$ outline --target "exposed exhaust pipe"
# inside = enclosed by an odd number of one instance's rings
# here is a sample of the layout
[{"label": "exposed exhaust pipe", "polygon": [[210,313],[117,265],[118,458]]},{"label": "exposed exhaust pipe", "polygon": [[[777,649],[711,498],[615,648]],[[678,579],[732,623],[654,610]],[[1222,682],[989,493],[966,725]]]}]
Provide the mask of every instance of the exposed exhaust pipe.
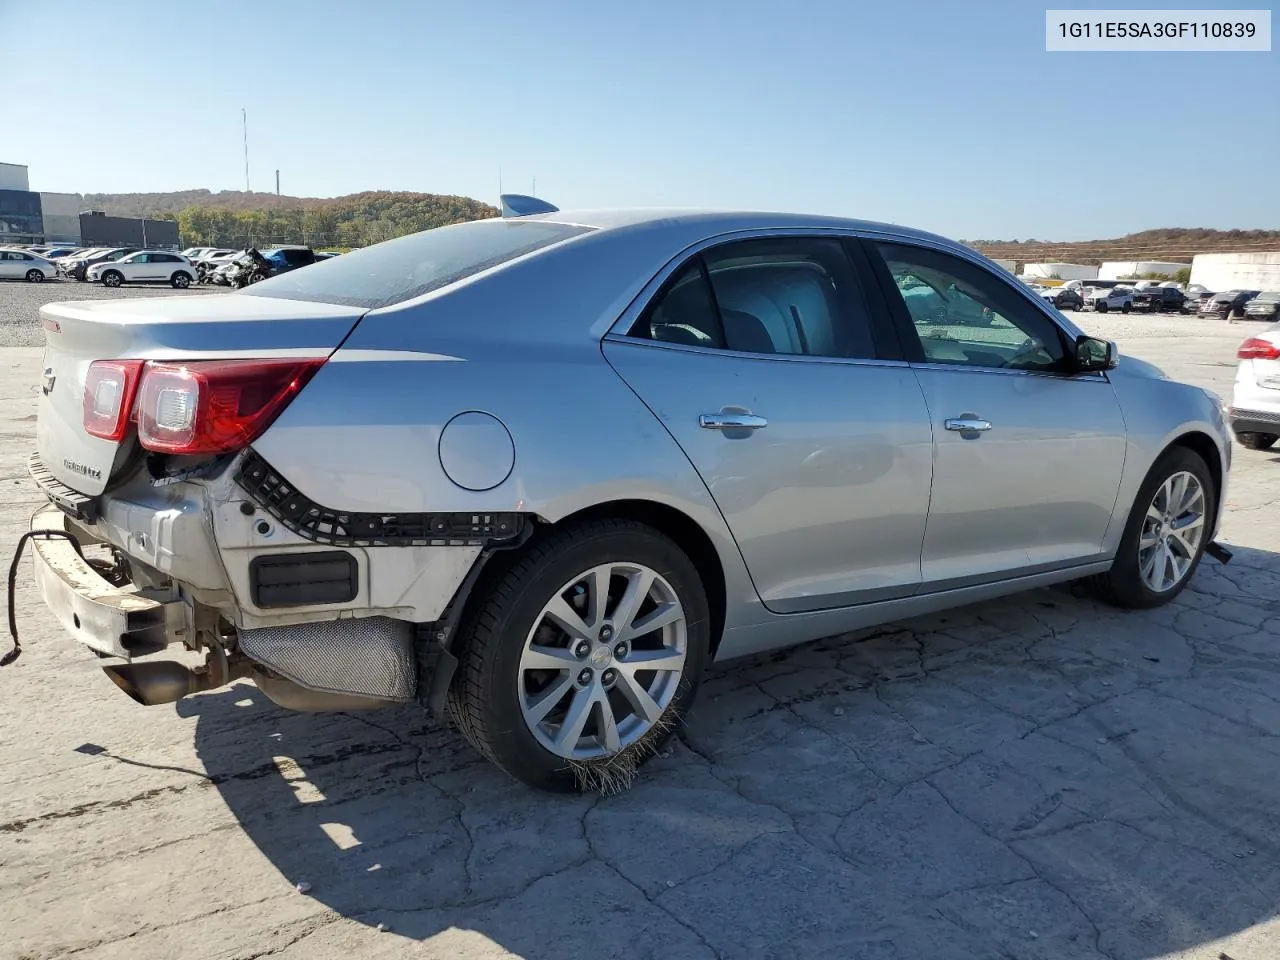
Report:
[{"label": "exposed exhaust pipe", "polygon": [[378,708],[393,705],[394,701],[367,697],[312,690],[256,667],[245,658],[234,657],[229,660],[218,652],[209,653],[205,665],[193,669],[172,660],[148,661],[102,667],[103,671],[118,687],[139,704],[152,706],[175,702],[191,694],[217,688],[242,677],[251,677],[263,693],[279,706],[298,711],[342,711]]},{"label": "exposed exhaust pipe", "polygon": [[221,650],[208,653],[205,665],[192,669],[176,661],[147,661],[102,667],[103,671],[117,686],[138,703],[149,706],[172,703],[190,694],[217,688],[247,674],[247,663],[229,662]]},{"label": "exposed exhaust pipe", "polygon": [[199,674],[177,661],[144,661],[138,663],[103,667],[104,672],[117,686],[138,703],[149,706],[170,703],[207,687],[200,682],[208,678],[206,673]]}]

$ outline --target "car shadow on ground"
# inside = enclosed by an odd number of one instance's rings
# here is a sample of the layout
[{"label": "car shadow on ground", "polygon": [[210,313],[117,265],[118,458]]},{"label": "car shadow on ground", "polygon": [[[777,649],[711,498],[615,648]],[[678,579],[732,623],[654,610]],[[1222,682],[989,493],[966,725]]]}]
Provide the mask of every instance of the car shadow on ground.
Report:
[{"label": "car shadow on ground", "polygon": [[1100,605],[1075,588],[1042,590],[719,667],[705,680],[696,714],[627,792],[612,797],[543,795],[514,783],[476,756],[454,732],[413,708],[356,715],[301,715],[279,711],[248,685],[183,701],[180,712],[198,716],[197,747],[206,770],[248,835],[287,879],[342,916],[421,940],[452,930],[472,931],[523,957],[639,956],[1114,957],[1154,958],[1228,936],[1273,918],[1280,896],[1276,801],[1280,788],[1280,557],[1242,548],[1229,568],[1206,561],[1191,590],[1162,610],[1128,614]]}]

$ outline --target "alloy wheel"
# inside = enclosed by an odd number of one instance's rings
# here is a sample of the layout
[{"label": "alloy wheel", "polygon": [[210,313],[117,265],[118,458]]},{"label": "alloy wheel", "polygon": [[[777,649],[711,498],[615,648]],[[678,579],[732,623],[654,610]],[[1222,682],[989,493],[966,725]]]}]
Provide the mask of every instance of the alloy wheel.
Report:
[{"label": "alloy wheel", "polygon": [[1202,485],[1195,475],[1188,471],[1180,471],[1169,476],[1157,490],[1144,518],[1138,546],[1139,571],[1145,585],[1155,593],[1164,593],[1176,587],[1188,574],[1197,556],[1205,534],[1205,511],[1206,499]]},{"label": "alloy wheel", "polygon": [[667,580],[649,567],[634,563],[616,562],[588,569],[564,585],[543,607],[525,641],[518,668],[519,702],[526,725],[543,748],[565,759],[584,761],[612,755],[641,739],[654,728],[677,693],[683,676],[688,647],[687,622],[681,601]]}]

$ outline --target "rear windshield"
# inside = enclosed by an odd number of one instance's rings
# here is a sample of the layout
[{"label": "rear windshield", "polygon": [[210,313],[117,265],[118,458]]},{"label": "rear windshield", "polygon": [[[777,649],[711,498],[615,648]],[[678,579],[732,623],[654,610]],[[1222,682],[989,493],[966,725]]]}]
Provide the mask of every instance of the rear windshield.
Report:
[{"label": "rear windshield", "polygon": [[588,232],[591,228],[558,223],[498,219],[457,224],[428,230],[355,251],[262,281],[243,291],[249,295],[346,305],[366,309],[375,309],[408,300],[552,244]]}]

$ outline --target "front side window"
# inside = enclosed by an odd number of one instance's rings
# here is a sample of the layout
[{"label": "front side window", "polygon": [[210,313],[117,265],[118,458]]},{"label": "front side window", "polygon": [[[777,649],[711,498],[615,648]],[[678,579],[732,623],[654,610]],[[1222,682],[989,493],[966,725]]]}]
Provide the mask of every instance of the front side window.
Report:
[{"label": "front side window", "polygon": [[926,362],[998,368],[1050,371],[1064,368],[1067,354],[1064,338],[1054,324],[1013,289],[987,271],[950,254],[903,244],[883,243],[875,245],[894,283]]},{"label": "front side window", "polygon": [[710,249],[686,263],[631,330],[631,336],[756,354],[805,355],[845,358],[873,358],[875,351],[869,314],[843,246],[835,239],[797,237],[743,240]]}]

